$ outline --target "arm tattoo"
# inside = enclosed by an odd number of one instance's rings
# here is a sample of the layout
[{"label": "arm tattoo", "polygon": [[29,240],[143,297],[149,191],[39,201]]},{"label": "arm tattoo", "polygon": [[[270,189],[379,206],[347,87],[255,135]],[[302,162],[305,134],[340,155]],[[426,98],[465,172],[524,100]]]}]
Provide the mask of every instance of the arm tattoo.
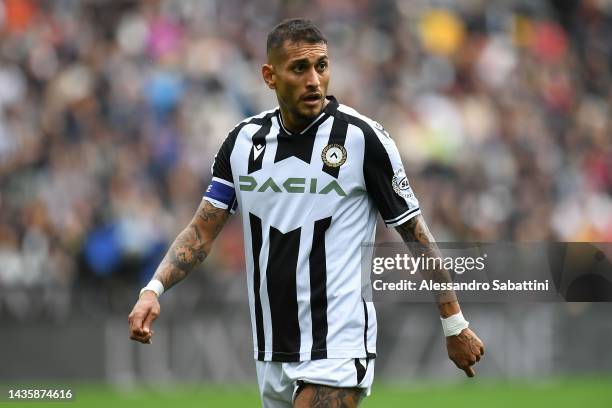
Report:
[{"label": "arm tattoo", "polygon": [[310,406],[312,408],[354,408],[358,406],[361,395],[361,390],[354,388],[338,388],[316,385],[318,386],[313,386],[313,394]]},{"label": "arm tattoo", "polygon": [[[418,215],[396,228],[405,243],[409,245],[409,248],[414,248],[425,256],[431,258],[438,258],[442,256],[433,236],[421,215]],[[458,304],[458,300],[453,290],[435,291],[435,295],[439,310],[441,311]],[[439,268],[432,271],[421,271],[423,277],[442,283],[452,282],[450,273],[443,268]]]},{"label": "arm tattoo", "polygon": [[212,206],[202,206],[198,211],[198,216],[202,221],[207,222],[211,222],[216,221],[219,215],[217,210],[220,210]]},{"label": "arm tattoo", "polygon": [[203,201],[194,218],[186,229],[185,229],[178,235],[169,249],[154,275],[154,279],[160,280],[166,290],[185,278],[197,265],[204,261],[210,250],[212,243],[222,228],[228,217],[227,210],[216,208],[206,201]]},{"label": "arm tattoo", "polygon": [[228,211],[217,208],[213,206],[209,203],[205,202],[198,211],[197,216],[202,222],[213,225],[214,226],[213,233],[213,238],[215,238],[221,230],[228,216]]},{"label": "arm tattoo", "polygon": [[203,243],[197,225],[190,225],[187,231],[185,231],[178,236],[171,248],[169,260],[173,265],[187,273],[189,273],[197,264],[205,259],[207,255],[203,247]]},{"label": "arm tattoo", "polygon": [[421,215],[417,215],[403,224],[399,225],[396,229],[406,243],[414,243],[414,242],[426,244],[435,243],[435,239],[429,230]]}]

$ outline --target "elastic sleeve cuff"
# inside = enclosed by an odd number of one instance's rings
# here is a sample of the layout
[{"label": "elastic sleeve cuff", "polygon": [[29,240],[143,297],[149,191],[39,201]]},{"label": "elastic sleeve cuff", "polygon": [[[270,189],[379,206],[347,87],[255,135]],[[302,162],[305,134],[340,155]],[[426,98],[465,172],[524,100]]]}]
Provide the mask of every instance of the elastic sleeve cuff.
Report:
[{"label": "elastic sleeve cuff", "polygon": [[385,219],[384,221],[387,227],[396,227],[404,223],[413,218],[421,213],[420,208],[416,207],[418,208],[411,209],[396,217],[391,219]]},{"label": "elastic sleeve cuff", "polygon": [[210,197],[204,196],[203,199],[210,203],[212,205],[216,208],[227,210],[229,207],[228,205],[214,199]]}]

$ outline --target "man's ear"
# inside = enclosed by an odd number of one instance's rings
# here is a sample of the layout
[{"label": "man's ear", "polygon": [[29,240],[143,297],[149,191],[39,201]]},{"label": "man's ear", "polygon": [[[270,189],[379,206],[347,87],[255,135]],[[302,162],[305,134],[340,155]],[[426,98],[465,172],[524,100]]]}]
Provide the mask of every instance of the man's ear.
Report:
[{"label": "man's ear", "polygon": [[262,76],[267,86],[271,89],[275,89],[275,75],[273,66],[270,64],[264,64],[262,67]]}]

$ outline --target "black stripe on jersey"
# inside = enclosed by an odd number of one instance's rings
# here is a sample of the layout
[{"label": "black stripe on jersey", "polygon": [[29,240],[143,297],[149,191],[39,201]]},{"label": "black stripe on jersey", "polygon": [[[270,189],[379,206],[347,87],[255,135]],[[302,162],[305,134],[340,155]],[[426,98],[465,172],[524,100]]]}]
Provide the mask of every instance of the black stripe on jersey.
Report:
[{"label": "black stripe on jersey", "polygon": [[363,171],[366,189],[376,205],[379,212],[384,220],[387,220],[395,218],[409,210],[407,203],[404,199],[394,192],[392,182],[394,174],[392,163],[386,150],[375,131],[367,122],[359,118],[338,110],[335,115],[337,119],[345,119],[348,123],[357,127],[363,132],[364,138],[364,152]]},{"label": "black stripe on jersey", "polygon": [[234,148],[237,137],[243,127],[250,122],[242,122],[237,125],[230,132],[220,148],[219,151],[215,157],[212,168],[212,175],[233,183],[232,171],[230,161],[230,156]]},{"label": "black stripe on jersey", "polygon": [[236,125],[230,132],[224,141],[217,154],[213,163],[212,170],[212,175],[233,183],[233,176],[230,161],[230,157],[233,150],[239,133],[247,124],[254,124],[262,126],[274,115],[274,112],[270,112],[263,117],[257,117],[246,120]]},{"label": "black stripe on jersey", "polygon": [[257,121],[252,120],[251,123],[262,125],[252,137],[252,147],[249,155],[248,170],[248,174],[261,169],[266,146],[266,137],[270,131],[271,127],[271,118],[276,113],[270,113],[261,118],[256,118]]},{"label": "black stripe on jersey", "polygon": [[263,361],[264,357],[265,344],[265,340],[262,309],[260,297],[260,289],[261,285],[259,260],[262,246],[262,232],[261,219],[249,212],[252,246],[252,251],[254,271],[253,276],[253,287],[255,312],[256,334],[257,340],[258,360]]},{"label": "black stripe on jersey", "polygon": [[366,355],[366,357],[369,353],[368,354],[367,342],[368,322],[368,314],[367,305],[364,299],[362,297],[362,301],[364,310],[364,347]]},{"label": "black stripe on jersey", "polygon": [[[333,123],[328,142],[328,144],[335,144],[339,145],[344,146],[347,134],[348,128],[348,122],[344,120],[337,120],[335,119]],[[330,175],[335,178],[338,178],[340,167],[333,167],[327,166],[324,162],[322,170]]]},{"label": "black stripe on jersey", "polygon": [[361,363],[358,358],[355,358],[356,376],[356,385],[359,385],[363,380],[365,376],[367,367],[364,367]]},{"label": "black stripe on jersey", "polygon": [[300,332],[298,314],[296,277],[301,228],[285,233],[281,232],[274,227],[270,227],[269,241],[270,245],[266,277],[272,325],[272,361],[289,362],[296,362],[300,360]]},{"label": "black stripe on jersey", "polygon": [[265,115],[261,117],[255,117],[250,119],[245,123],[250,124],[254,124],[262,126],[267,123],[270,118],[276,115],[276,110],[271,112],[270,112]]},{"label": "black stripe on jersey", "polygon": [[[278,143],[274,163],[278,162],[293,156],[309,164],[310,164],[316,135],[319,126],[329,117],[329,113],[325,113],[303,133],[288,134],[281,125],[277,139]],[[280,112],[278,115],[278,119],[280,122]]]},{"label": "black stripe on jersey", "polygon": [[366,355],[366,358],[370,359],[371,358],[375,358],[377,354],[373,353],[370,353],[368,350],[367,343],[368,335],[367,335],[369,327],[369,322],[367,305],[365,301],[362,296],[362,300],[364,311],[364,347]]},{"label": "black stripe on jersey", "polygon": [[311,305],[312,339],[313,341],[311,353],[311,359],[323,359],[327,358],[327,336],[328,332],[327,309],[327,275],[326,264],[325,233],[331,223],[332,217],[315,221],[312,247],[309,258],[310,280],[310,301]]}]

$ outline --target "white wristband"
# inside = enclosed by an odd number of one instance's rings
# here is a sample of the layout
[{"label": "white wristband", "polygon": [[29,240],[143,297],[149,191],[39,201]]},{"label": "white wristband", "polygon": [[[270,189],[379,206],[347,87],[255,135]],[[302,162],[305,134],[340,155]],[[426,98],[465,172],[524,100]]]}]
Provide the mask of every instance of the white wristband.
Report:
[{"label": "white wristband", "polygon": [[442,325],[444,333],[446,337],[453,336],[460,334],[462,330],[469,327],[469,322],[464,319],[462,312],[458,313],[453,315],[447,318],[441,318]]},{"label": "white wristband", "polygon": [[154,292],[157,296],[158,298],[164,291],[164,287],[160,280],[154,279],[153,279],[143,288],[141,290],[139,296],[141,296],[143,292],[149,290]]}]

